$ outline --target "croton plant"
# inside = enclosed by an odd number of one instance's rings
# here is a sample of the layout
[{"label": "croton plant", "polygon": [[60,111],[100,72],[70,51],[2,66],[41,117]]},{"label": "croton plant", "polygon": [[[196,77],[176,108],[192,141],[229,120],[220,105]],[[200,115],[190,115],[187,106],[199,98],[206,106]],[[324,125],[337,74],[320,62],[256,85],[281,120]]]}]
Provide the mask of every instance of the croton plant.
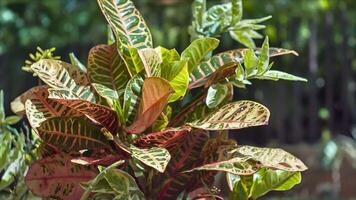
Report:
[{"label": "croton plant", "polygon": [[[255,199],[272,190],[288,190],[301,181],[301,172],[307,169],[302,161],[282,149],[264,148],[242,145],[229,138],[227,131],[257,126],[267,125],[270,115],[269,109],[259,103],[247,100],[239,100],[232,103],[234,86],[240,88],[250,84],[252,79],[305,81],[305,79],[283,72],[271,69],[270,57],[296,53],[295,51],[277,48],[270,48],[267,36],[261,48],[250,48],[236,49],[220,53],[212,53],[219,46],[219,40],[213,37],[229,31],[232,37],[249,47],[253,47],[253,39],[260,35],[255,31],[264,27],[257,24],[266,19],[242,20],[242,1],[237,0],[221,5],[214,6],[207,10],[203,0],[195,0],[194,5],[194,18],[190,31],[194,40],[182,53],[162,47],[154,47],[150,32],[143,18],[130,0],[98,0],[98,4],[109,25],[109,36],[108,44],[100,44],[90,50],[86,67],[72,53],[71,64],[52,56],[52,49],[32,57],[35,61],[27,61],[27,71],[31,71],[45,83],[27,91],[12,102],[12,110],[19,115],[25,114],[33,130],[43,142],[37,147],[41,158],[33,163],[26,174],[25,181],[30,190],[38,197],[60,199],[218,199],[224,198],[239,199]],[[216,188],[218,174],[224,174],[230,194],[220,192],[222,188]]]}]

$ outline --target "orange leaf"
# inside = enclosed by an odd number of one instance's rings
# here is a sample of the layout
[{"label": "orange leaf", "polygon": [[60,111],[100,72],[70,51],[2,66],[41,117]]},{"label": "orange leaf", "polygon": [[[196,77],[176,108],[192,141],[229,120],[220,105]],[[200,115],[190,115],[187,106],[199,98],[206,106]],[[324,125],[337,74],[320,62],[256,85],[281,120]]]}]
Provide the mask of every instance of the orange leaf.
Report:
[{"label": "orange leaf", "polygon": [[125,129],[127,133],[141,133],[151,126],[153,122],[157,119],[162,112],[168,101],[169,96],[173,93],[173,90],[169,83],[165,80],[157,77],[151,77],[145,79],[143,86],[142,93],[142,98],[138,114],[134,123],[130,126]]}]

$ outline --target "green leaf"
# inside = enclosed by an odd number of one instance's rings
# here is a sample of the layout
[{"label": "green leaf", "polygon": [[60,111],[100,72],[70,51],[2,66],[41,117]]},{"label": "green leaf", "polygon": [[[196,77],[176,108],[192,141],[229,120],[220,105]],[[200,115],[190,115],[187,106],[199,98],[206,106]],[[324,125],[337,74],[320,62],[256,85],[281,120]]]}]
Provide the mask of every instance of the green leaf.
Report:
[{"label": "green leaf", "polygon": [[122,90],[118,91],[116,91],[105,86],[101,84],[93,83],[92,85],[93,87],[100,96],[104,98],[108,101],[111,106],[112,102],[113,101],[118,100],[122,93],[123,93]]},{"label": "green leaf", "polygon": [[61,61],[55,60],[50,60],[44,59],[37,62],[30,67],[44,82],[50,86],[55,89],[64,90],[70,91],[72,94],[80,99],[85,100],[96,103],[97,99],[88,79],[85,73],[80,71],[74,66],[70,64]]},{"label": "green leaf", "polygon": [[[171,85],[174,91],[174,92],[169,98],[169,102],[174,102],[181,98],[185,96],[189,83],[189,74],[188,69],[187,63],[188,62],[180,63],[180,64],[184,64],[183,67],[179,73],[170,81],[170,85]],[[174,65],[171,67],[175,67]]]},{"label": "green leaf", "polygon": [[299,172],[291,172],[279,170],[266,169],[262,169],[257,172],[257,173],[253,175],[253,183],[250,192],[250,196],[254,199],[256,199],[264,195],[270,191],[274,190],[279,191],[283,191],[291,189],[293,187],[301,182],[301,173]]},{"label": "green leaf", "polygon": [[87,70],[84,64],[83,65],[75,55],[73,52],[69,54],[70,59],[71,63],[73,66],[77,66],[79,70],[80,70],[85,73],[87,72]]},{"label": "green leaf", "polygon": [[297,81],[307,82],[307,79],[290,74],[285,72],[274,70],[269,70],[260,77],[257,78],[260,79],[277,80],[275,81],[282,79],[282,80]]},{"label": "green leaf", "polygon": [[256,46],[254,41],[253,40],[253,39],[249,33],[245,31],[229,31],[229,33],[232,38],[233,39],[238,42],[249,48],[255,48]]},{"label": "green leaf", "polygon": [[198,30],[202,29],[204,22],[204,15],[206,8],[206,0],[195,0],[193,4],[193,20],[197,22],[197,26]]},{"label": "green leaf", "polygon": [[119,0],[115,1],[109,0],[98,0],[98,3],[116,38],[118,50],[123,57],[127,64],[130,71],[131,76],[136,74],[131,70],[133,65],[129,51],[129,47],[133,47],[138,49],[151,48],[152,46],[152,37],[150,32],[144,20],[139,12],[135,7],[132,1],[128,0]]},{"label": "green leaf", "polygon": [[141,72],[142,68],[144,68],[147,76],[150,77],[155,76],[159,77],[161,74],[161,69],[162,59],[161,52],[157,49],[150,48],[140,49],[132,49],[131,47],[130,52],[132,57],[135,65],[136,71],[137,73]]},{"label": "green leaf", "polygon": [[169,106],[168,105],[162,113],[161,113],[160,117],[156,120],[152,126],[152,131],[155,132],[161,131],[166,128],[168,124],[172,114],[172,108]]},{"label": "green leaf", "polygon": [[239,129],[256,126],[266,125],[268,122],[270,114],[269,110],[264,106],[258,103],[251,101],[239,101],[237,102],[228,104],[224,106],[215,112],[202,119],[193,122],[188,124],[193,127],[208,130],[222,130]]},{"label": "green leaf", "polygon": [[134,119],[137,113],[137,110],[140,103],[141,92],[144,82],[143,78],[139,75],[136,75],[129,81],[126,87],[124,95],[124,111],[127,121],[131,123]]},{"label": "green leaf", "polygon": [[260,54],[259,58],[258,67],[258,72],[259,74],[263,74],[268,69],[269,65],[270,56],[269,53],[269,41],[268,37],[266,37],[264,42],[263,43]]},{"label": "green leaf", "polygon": [[232,0],[231,3],[232,3],[231,10],[232,14],[232,18],[231,25],[233,26],[237,24],[242,18],[243,13],[243,9],[242,0]]},{"label": "green leaf", "polygon": [[[127,69],[126,64],[121,57],[118,52],[114,44],[112,45],[98,45],[92,48],[89,53],[88,60],[88,76],[92,84],[93,83],[100,84],[106,87],[112,89],[116,94],[119,90],[124,89],[130,77],[130,75]],[[119,96],[117,93],[115,96]]]},{"label": "green leaf", "polygon": [[[236,49],[217,54],[213,56],[209,59],[200,63],[196,69],[190,74],[190,80],[189,89],[195,88],[204,85],[209,78],[209,76],[219,69],[221,67],[233,63],[240,63],[244,62],[245,56],[249,49]],[[274,48],[270,48],[269,51],[270,57],[272,57],[290,54],[299,55],[295,51],[286,49]],[[260,49],[256,49],[255,54],[259,55],[261,51]]]},{"label": "green leaf", "polygon": [[206,99],[206,105],[210,108],[214,108],[216,107],[224,100],[228,93],[228,87],[224,84],[218,84],[220,83],[213,85],[209,87]]},{"label": "green leaf", "polygon": [[4,171],[2,170],[8,167],[7,166],[11,163],[9,152],[11,148],[12,138],[11,133],[9,132],[3,132],[5,133],[1,133],[0,138],[1,143],[0,150],[0,171]]},{"label": "green leaf", "polygon": [[114,169],[119,166],[126,162],[124,160],[120,160],[103,169],[101,168],[103,167],[99,167],[100,171],[100,173],[93,179],[87,182],[84,182],[80,184],[85,190],[85,191],[81,197],[80,199],[83,200],[89,199],[88,198],[91,192],[109,193],[114,192],[115,192],[110,186],[108,182],[106,181],[105,176],[108,171]]},{"label": "green leaf", "polygon": [[132,124],[124,130],[129,133],[141,133],[153,124],[153,123],[159,116],[165,107],[168,102],[168,98],[173,92],[173,90],[169,83],[166,80],[156,77],[145,78],[142,90],[142,95],[139,110],[136,119],[133,124]]},{"label": "green leaf", "polygon": [[5,119],[5,115],[4,102],[4,94],[3,90],[0,90],[0,121],[3,121]]},{"label": "green leaf", "polygon": [[182,52],[181,59],[186,60],[188,60],[188,71],[190,74],[205,57],[208,53],[214,50],[219,44],[219,40],[218,40],[214,38],[202,38],[194,41]]},{"label": "green leaf", "polygon": [[9,116],[5,118],[5,123],[9,125],[13,125],[17,123],[21,120],[21,117],[15,116]]},{"label": "green leaf", "polygon": [[48,144],[55,147],[67,152],[74,151],[78,151],[86,149],[105,148],[111,149],[109,144],[107,140],[103,133],[101,132],[100,128],[80,118],[76,117],[71,118],[65,117],[54,117],[47,120],[41,123],[40,127],[37,129],[42,140]]},{"label": "green leaf", "polygon": [[149,149],[141,149],[131,145],[130,148],[132,153],[132,157],[137,159],[147,165],[157,170],[162,173],[164,172],[168,163],[171,158],[171,157],[170,153],[166,150],[167,149],[154,147]]},{"label": "green leaf", "polygon": [[96,176],[96,171],[92,168],[86,166],[82,166],[71,163],[71,159],[68,155],[62,154],[57,154],[37,161],[32,165],[27,173],[25,178],[26,184],[35,195],[45,198],[66,199],[79,199],[84,191],[79,184],[81,182],[88,181]]},{"label": "green leaf", "polygon": [[255,53],[252,49],[248,49],[250,50],[246,51],[244,62],[245,69],[246,71],[246,76],[250,76],[248,75],[253,74],[259,63],[259,60],[255,54]]},{"label": "green leaf", "polygon": [[240,176],[229,173],[227,173],[227,180],[231,191],[234,191],[229,194],[229,199],[234,200],[234,199],[243,200],[248,200],[252,183],[253,181],[253,176]]},{"label": "green leaf", "polygon": [[134,178],[129,174],[121,170],[113,168],[110,169],[105,172],[105,178],[108,183],[111,187],[116,193],[115,200],[137,200],[144,199],[145,197],[143,193],[140,190]]}]

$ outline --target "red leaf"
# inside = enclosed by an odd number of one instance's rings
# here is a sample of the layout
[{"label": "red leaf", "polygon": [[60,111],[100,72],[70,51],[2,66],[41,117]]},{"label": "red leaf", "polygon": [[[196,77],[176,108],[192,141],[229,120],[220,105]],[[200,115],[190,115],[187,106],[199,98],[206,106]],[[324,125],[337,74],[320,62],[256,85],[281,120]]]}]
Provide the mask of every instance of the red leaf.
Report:
[{"label": "red leaf", "polygon": [[71,163],[71,157],[67,155],[63,154],[58,154],[39,160],[32,165],[29,170],[25,178],[26,184],[33,193],[38,196],[46,198],[50,198],[70,200],[78,200],[81,196],[84,191],[79,184],[80,182],[84,182],[88,181],[92,179],[96,176],[97,172],[93,168],[82,166],[75,164]]}]

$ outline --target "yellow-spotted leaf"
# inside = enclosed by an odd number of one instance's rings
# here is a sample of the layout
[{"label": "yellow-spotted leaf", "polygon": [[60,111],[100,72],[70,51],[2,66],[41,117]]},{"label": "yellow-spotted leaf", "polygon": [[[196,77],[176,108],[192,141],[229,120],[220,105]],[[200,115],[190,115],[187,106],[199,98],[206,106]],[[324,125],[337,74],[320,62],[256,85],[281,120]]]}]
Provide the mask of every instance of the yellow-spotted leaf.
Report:
[{"label": "yellow-spotted leaf", "polygon": [[39,86],[31,89],[26,92],[14,100],[11,105],[13,110],[17,112],[17,113],[25,109],[27,117],[31,126],[31,127],[35,129],[39,127],[42,122],[50,118],[63,116],[64,117],[71,117],[69,116],[78,117],[83,116],[83,114],[79,113],[72,109],[55,101],[48,98],[49,95],[48,90],[48,86]]},{"label": "yellow-spotted leaf", "polygon": [[118,49],[121,54],[128,65],[129,73],[130,71],[131,76],[135,75],[133,64],[129,51],[129,47],[133,47],[138,49],[151,48],[152,46],[152,37],[148,28],[144,20],[139,12],[135,7],[132,1],[128,0],[97,0],[102,12],[109,24],[116,38]]},{"label": "yellow-spotted leaf", "polygon": [[149,149],[141,149],[131,145],[130,147],[132,155],[132,157],[137,159],[143,163],[157,170],[162,173],[164,172],[168,163],[171,158],[170,154],[167,150],[163,148],[153,147]]},{"label": "yellow-spotted leaf", "polygon": [[219,130],[240,129],[249,127],[265,125],[268,124],[270,113],[268,109],[264,106],[258,103],[251,101],[247,101],[246,100],[227,104],[215,112],[202,119],[189,123],[190,126],[201,129],[210,130]]},{"label": "yellow-spotted leaf", "polygon": [[105,148],[110,149],[109,143],[99,127],[81,118],[75,117],[70,118],[68,117],[55,117],[47,120],[41,123],[40,127],[37,128],[40,138],[46,143],[50,145],[60,149],[66,152],[74,151],[78,151],[86,149]]},{"label": "yellow-spotted leaf", "polygon": [[141,133],[151,126],[153,122],[157,119],[162,112],[168,102],[168,98],[173,92],[173,90],[169,83],[166,80],[156,77],[145,78],[143,85],[142,92],[142,98],[140,104],[139,111],[137,114],[136,119],[133,124],[125,129],[129,133]]},{"label": "yellow-spotted leaf", "polygon": [[97,102],[97,98],[93,89],[91,86],[89,81],[85,73],[81,71],[76,67],[70,64],[57,60],[44,59],[37,62],[30,67],[43,81],[54,89],[65,90],[69,91],[75,96],[79,99],[89,101],[94,103]]},{"label": "yellow-spotted leaf", "polygon": [[119,54],[117,50],[115,45],[106,45],[98,45],[92,48],[89,53],[88,60],[88,77],[92,83],[100,84],[106,87],[111,89],[116,92],[116,96],[120,96],[117,93],[119,90],[125,88],[126,85],[130,77],[130,75],[127,69],[126,64]]},{"label": "yellow-spotted leaf", "polygon": [[234,152],[235,154],[239,154],[250,157],[253,160],[258,162],[264,167],[266,167],[274,169],[278,169],[292,172],[305,171],[307,168],[303,162],[302,161],[291,154],[281,149],[275,148],[262,148],[250,146],[240,146]]},{"label": "yellow-spotted leaf", "polygon": [[224,146],[220,147],[223,156],[219,156],[214,160],[207,162],[203,165],[187,171],[185,172],[199,171],[203,170],[212,171],[222,171],[238,175],[244,175],[242,176],[250,175],[255,173],[261,168],[266,168],[282,170],[290,172],[298,172],[305,171],[307,168],[303,162],[291,154],[281,149],[267,148],[263,148],[248,146],[233,146]]},{"label": "yellow-spotted leaf", "polygon": [[79,200],[84,191],[80,185],[81,182],[85,182],[90,180],[96,176],[96,172],[95,168],[90,167],[86,166],[82,166],[75,164],[71,163],[71,157],[67,155],[63,154],[57,154],[37,161],[29,168],[29,170],[26,175],[25,179],[26,185],[30,188],[31,192],[40,197],[47,198],[61,199],[72,200]]},{"label": "yellow-spotted leaf", "polygon": [[[55,90],[50,90],[50,93],[49,98],[74,110],[79,113],[83,114],[84,115],[91,120],[102,125],[103,126],[112,133],[116,133],[117,132],[119,127],[119,123],[116,112],[109,108],[108,107],[92,103],[87,101],[76,99],[69,99],[71,98],[66,96],[68,92],[67,91]],[[64,96],[65,98],[62,97]]]},{"label": "yellow-spotted leaf", "polygon": [[[245,54],[250,50],[246,48],[247,49],[237,49],[224,52],[217,54],[213,56],[209,59],[200,63],[196,69],[191,72],[190,77],[190,82],[189,87],[190,89],[198,87],[203,86],[211,74],[212,74],[221,67],[233,63],[242,63],[244,60]],[[296,51],[286,49],[276,48],[269,48],[269,56],[272,57],[290,54],[298,55]],[[261,54],[261,49],[255,49],[255,53],[258,55]]]}]

